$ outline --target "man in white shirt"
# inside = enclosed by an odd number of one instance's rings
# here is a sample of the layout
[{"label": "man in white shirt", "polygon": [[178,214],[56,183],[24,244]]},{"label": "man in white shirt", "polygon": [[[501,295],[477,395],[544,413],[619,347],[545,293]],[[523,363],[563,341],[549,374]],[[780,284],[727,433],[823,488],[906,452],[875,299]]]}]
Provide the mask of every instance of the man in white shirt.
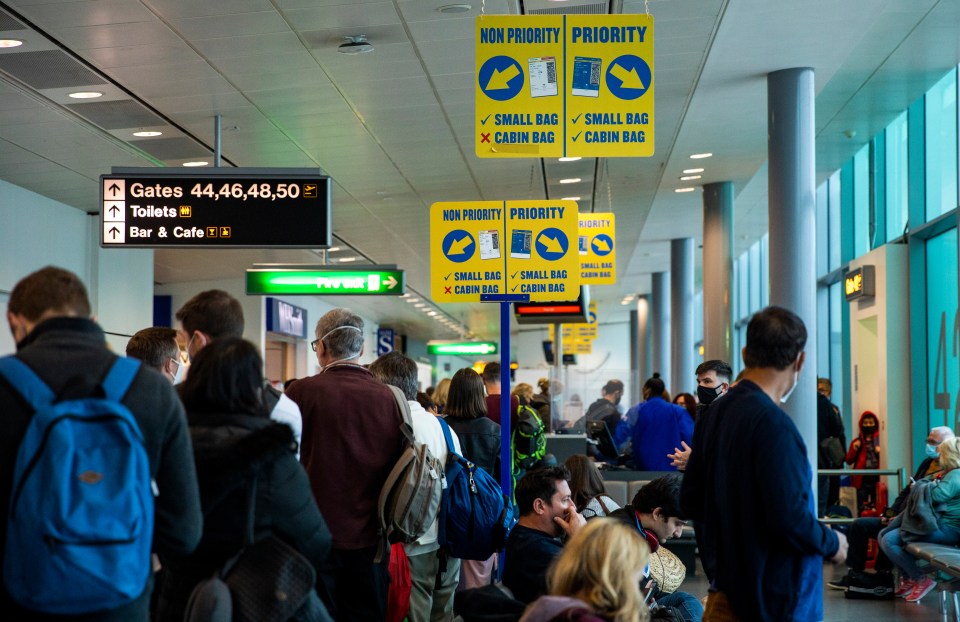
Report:
[{"label": "man in white shirt", "polygon": [[[196,295],[185,303],[176,313],[176,319],[178,323],[178,337],[185,343],[188,357],[192,357],[204,347],[216,339],[228,337],[243,338],[244,318],[240,302],[223,290],[207,290]],[[299,406],[287,397],[269,387],[264,387],[264,403],[270,410],[270,419],[289,425],[293,431],[298,447],[301,441],[302,419]]]},{"label": "man in white shirt", "polygon": [[[412,584],[409,616],[409,622],[427,622],[438,619],[452,619],[454,598],[460,575],[460,559],[447,557],[444,566],[438,541],[438,524],[436,520],[423,536],[415,542],[404,546],[410,565]],[[414,438],[428,447],[433,456],[446,466],[448,455],[448,449],[438,417],[428,412],[416,401],[418,386],[417,364],[399,352],[392,352],[382,356],[370,365],[369,371],[382,382],[399,388],[409,402]],[[462,451],[456,433],[451,430],[454,452]]]}]

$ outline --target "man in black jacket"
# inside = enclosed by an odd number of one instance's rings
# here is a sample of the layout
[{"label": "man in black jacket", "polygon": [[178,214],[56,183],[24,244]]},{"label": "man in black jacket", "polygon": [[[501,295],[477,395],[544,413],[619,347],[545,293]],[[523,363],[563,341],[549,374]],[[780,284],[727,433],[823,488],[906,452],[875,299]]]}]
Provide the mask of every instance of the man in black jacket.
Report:
[{"label": "man in black jacket", "polygon": [[[17,357],[34,371],[60,399],[86,397],[94,394],[105,373],[117,358],[107,347],[103,330],[90,318],[91,310],[85,287],[76,275],[58,268],[48,267],[27,276],[14,287],[8,303],[7,320],[17,345]],[[153,552],[180,555],[189,554],[197,545],[201,536],[202,522],[194,464],[183,408],[170,382],[153,370],[141,367],[122,401],[132,413],[143,435],[151,475],[156,483],[155,516]],[[8,508],[18,449],[33,413],[13,387],[0,379],[0,411],[4,418],[4,433],[0,438],[0,507]],[[152,577],[140,596],[126,605],[82,616],[83,621],[148,621]],[[6,620],[38,620],[49,619],[15,605],[5,587],[0,586],[0,608]],[[5,551],[7,515],[5,511],[0,519],[0,559]]]},{"label": "man in black jacket", "polygon": [[[847,447],[844,427],[839,408],[830,401],[832,393],[832,383],[828,378],[820,377],[817,381],[817,430],[818,452],[818,469],[842,468]],[[839,496],[839,476],[818,476],[818,516],[825,516],[828,507],[837,503]]]},{"label": "man in black jacket", "polygon": [[807,331],[800,317],[786,309],[770,306],[755,314],[749,323],[743,357],[745,368],[743,379],[697,421],[692,452],[681,490],[682,509],[688,516],[703,522],[706,542],[715,553],[716,569],[706,615],[726,615],[743,620],[793,620],[797,622],[823,620],[822,567],[825,558],[840,564],[846,560],[846,537],[817,522],[811,488],[812,472],[802,437],[790,417],[779,407],[797,385],[804,362]]}]

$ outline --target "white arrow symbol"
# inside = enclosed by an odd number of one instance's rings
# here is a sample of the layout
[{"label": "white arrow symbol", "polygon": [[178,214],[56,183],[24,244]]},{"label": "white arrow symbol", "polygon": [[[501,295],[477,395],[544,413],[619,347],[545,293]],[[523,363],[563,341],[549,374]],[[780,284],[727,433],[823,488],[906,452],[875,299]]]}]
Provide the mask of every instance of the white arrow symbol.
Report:
[{"label": "white arrow symbol", "polygon": [[392,275],[385,279],[384,283],[386,284],[388,289],[393,289],[397,284],[398,282]]}]

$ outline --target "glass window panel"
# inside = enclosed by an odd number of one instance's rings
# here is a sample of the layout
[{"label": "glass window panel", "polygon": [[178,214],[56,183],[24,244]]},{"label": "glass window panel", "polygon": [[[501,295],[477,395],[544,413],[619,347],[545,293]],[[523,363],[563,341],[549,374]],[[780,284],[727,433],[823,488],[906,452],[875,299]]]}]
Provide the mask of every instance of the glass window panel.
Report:
[{"label": "glass window panel", "polygon": [[886,240],[891,241],[902,235],[907,224],[908,214],[908,171],[907,114],[906,110],[885,129],[885,185],[886,219]]},{"label": "glass window panel", "polygon": [[828,183],[825,182],[816,189],[816,271],[818,276],[822,276],[829,272],[829,237],[828,233],[829,229],[828,212]]},{"label": "glass window panel", "polygon": [[926,219],[931,220],[957,206],[957,102],[956,98],[957,82],[957,73],[954,69],[925,94],[925,133]]},{"label": "glass window panel", "polygon": [[853,177],[854,189],[853,195],[854,201],[854,258],[865,254],[870,250],[869,231],[870,187],[869,158],[869,143],[859,150],[854,157]]},{"label": "glass window panel", "polygon": [[842,356],[843,348],[843,336],[842,305],[847,304],[842,289],[842,281],[830,285],[829,292],[829,374],[833,387],[833,393],[831,401],[835,404],[843,404],[846,370],[844,369]]},{"label": "glass window panel", "polygon": [[841,230],[840,221],[841,201],[840,197],[841,183],[841,176],[839,170],[828,179],[828,272],[841,267]]},{"label": "glass window panel", "polygon": [[955,427],[957,408],[960,403],[960,381],[957,351],[954,347],[960,334],[957,312],[958,308],[958,243],[957,230],[953,229],[926,241],[926,273],[927,375],[928,427],[943,425]]},{"label": "glass window panel", "polygon": [[751,314],[760,310],[761,306],[760,281],[761,281],[760,258],[760,244],[759,241],[752,245],[749,251],[750,278],[749,289],[749,302]]},{"label": "glass window panel", "polygon": [[762,308],[769,305],[769,239],[768,234],[764,234],[760,241],[761,277],[760,282],[761,292],[760,307]]}]

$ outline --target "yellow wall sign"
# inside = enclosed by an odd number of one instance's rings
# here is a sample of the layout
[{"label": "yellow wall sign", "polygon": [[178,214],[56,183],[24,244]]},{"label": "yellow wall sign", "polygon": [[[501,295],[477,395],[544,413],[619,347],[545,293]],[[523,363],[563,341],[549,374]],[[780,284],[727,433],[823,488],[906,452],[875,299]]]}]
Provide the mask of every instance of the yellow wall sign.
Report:
[{"label": "yellow wall sign", "polygon": [[601,285],[606,284],[615,284],[616,277],[615,215],[611,213],[588,213],[579,215],[579,241],[578,245],[581,262],[581,284]]},{"label": "yellow wall sign", "polygon": [[654,154],[654,25],[652,16],[640,14],[623,15],[481,16],[476,17],[476,152],[479,157],[561,157],[565,156],[646,157]]},{"label": "yellow wall sign", "polygon": [[437,302],[480,302],[483,295],[529,295],[529,301],[560,301],[575,300],[579,294],[580,259],[577,248],[578,216],[575,201],[440,202],[432,204],[430,234],[432,299]]}]

